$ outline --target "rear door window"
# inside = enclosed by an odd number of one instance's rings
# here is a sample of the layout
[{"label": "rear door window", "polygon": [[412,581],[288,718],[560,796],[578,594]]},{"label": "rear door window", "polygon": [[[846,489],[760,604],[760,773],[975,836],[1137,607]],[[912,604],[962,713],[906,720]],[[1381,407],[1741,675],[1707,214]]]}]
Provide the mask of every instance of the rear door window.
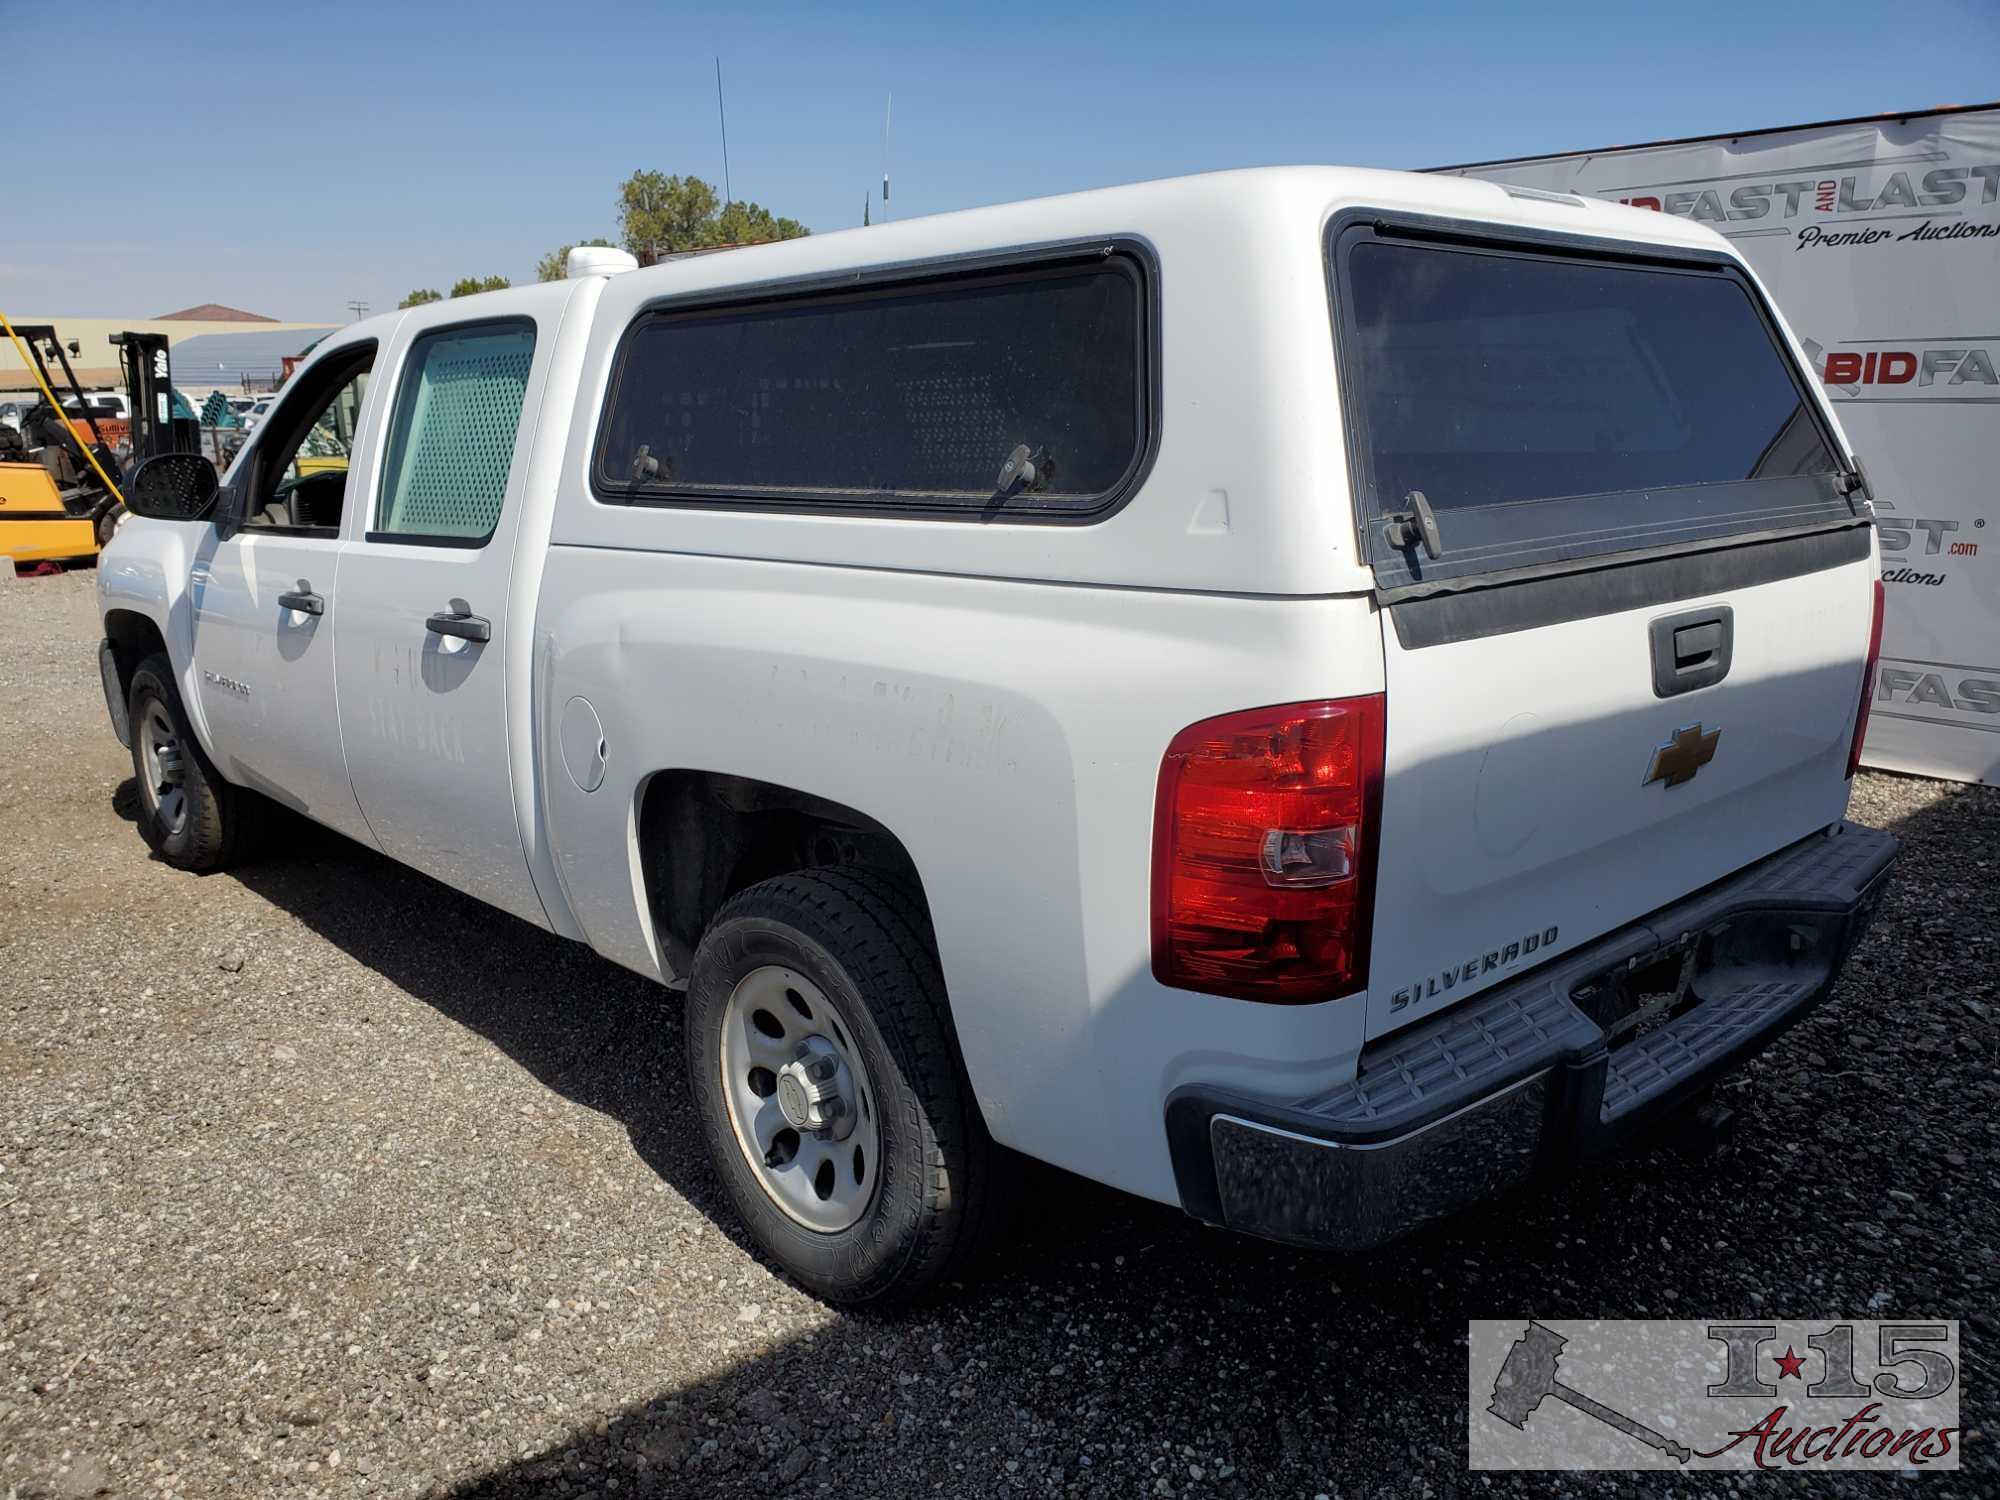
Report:
[{"label": "rear door window", "polygon": [[[634,325],[620,352],[597,451],[597,489],[608,500],[913,514],[963,513],[991,506],[1002,518],[1093,515],[1117,501],[1139,465],[1147,438],[1148,409],[1143,276],[1131,257],[1112,255],[1057,266],[881,286],[864,291],[653,313]],[[1001,475],[1017,453],[1031,465],[1031,479]]]},{"label": "rear door window", "polygon": [[478,546],[491,536],[501,516],[535,344],[534,324],[520,319],[438,329],[416,338],[407,357],[389,433],[377,517],[367,539]]},{"label": "rear door window", "polygon": [[[1653,264],[1398,237],[1368,226],[1342,234],[1336,253],[1343,373],[1352,446],[1378,582],[1386,586],[1565,561],[1853,516],[1836,479],[1839,465],[1790,360],[1748,283],[1726,264]],[[1411,491],[1423,493],[1439,522],[1441,557],[1393,544],[1380,518],[1409,508]]]}]

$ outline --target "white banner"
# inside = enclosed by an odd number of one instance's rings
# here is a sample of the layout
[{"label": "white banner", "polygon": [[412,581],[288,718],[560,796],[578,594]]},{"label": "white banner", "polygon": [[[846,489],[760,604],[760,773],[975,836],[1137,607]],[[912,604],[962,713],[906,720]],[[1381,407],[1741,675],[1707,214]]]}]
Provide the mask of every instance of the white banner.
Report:
[{"label": "white banner", "polygon": [[2000,107],[1985,107],[1457,168],[1459,174],[1620,201],[1705,222],[1732,241],[1755,269],[1812,358],[1875,490],[1888,600],[1883,651],[1864,756],[1867,765],[1968,781],[2000,783],[2000,528],[1996,478],[2000,460]]}]

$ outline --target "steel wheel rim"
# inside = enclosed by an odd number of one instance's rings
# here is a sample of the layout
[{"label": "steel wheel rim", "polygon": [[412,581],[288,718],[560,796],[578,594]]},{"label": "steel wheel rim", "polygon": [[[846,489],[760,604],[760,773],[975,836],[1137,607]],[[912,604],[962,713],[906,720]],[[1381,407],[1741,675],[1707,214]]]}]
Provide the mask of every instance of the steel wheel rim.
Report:
[{"label": "steel wheel rim", "polygon": [[178,733],[164,705],[156,700],[149,704],[140,726],[141,768],[141,791],[148,810],[169,834],[180,832],[188,818],[183,753]]},{"label": "steel wheel rim", "polygon": [[[818,986],[797,971],[767,964],[740,978],[724,1004],[719,1058],[723,1096],[738,1149],[760,1187],[782,1212],[807,1230],[834,1235],[860,1221],[873,1200],[880,1173],[879,1104],[849,1023]],[[817,1065],[826,1071],[828,1058],[833,1076],[819,1087],[836,1086],[843,1106],[836,1122],[824,1131],[809,1128],[794,1116],[800,1102],[797,1087],[788,1084],[780,1098],[780,1077]]]}]

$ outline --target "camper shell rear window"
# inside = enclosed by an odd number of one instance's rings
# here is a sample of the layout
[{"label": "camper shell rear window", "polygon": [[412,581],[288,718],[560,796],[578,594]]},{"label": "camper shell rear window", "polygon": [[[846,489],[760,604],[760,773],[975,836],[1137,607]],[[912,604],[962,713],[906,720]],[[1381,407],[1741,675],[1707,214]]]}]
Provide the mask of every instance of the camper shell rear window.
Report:
[{"label": "camper shell rear window", "polygon": [[822,285],[650,309],[626,332],[616,358],[594,457],[594,490],[602,501],[1003,520],[1091,520],[1113,510],[1134,487],[1150,448],[1153,407],[1149,274],[1140,254],[1101,244],[1029,262],[946,273],[888,275],[858,288],[849,274],[836,291]]},{"label": "camper shell rear window", "polygon": [[[1368,554],[1381,589],[1444,586],[1501,572],[1575,565],[1621,553],[1720,543],[1747,535],[1857,519],[1831,436],[1755,287],[1726,256],[1618,247],[1605,242],[1366,215],[1330,226],[1328,246],[1349,450]],[[1419,491],[1437,518],[1438,558],[1389,518],[1412,511]]]}]

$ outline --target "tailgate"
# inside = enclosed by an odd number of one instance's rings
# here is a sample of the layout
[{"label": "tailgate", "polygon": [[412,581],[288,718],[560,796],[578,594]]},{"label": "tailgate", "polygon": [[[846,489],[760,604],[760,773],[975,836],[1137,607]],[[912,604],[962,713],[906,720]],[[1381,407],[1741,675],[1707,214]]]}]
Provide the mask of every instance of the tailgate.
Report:
[{"label": "tailgate", "polygon": [[[1370,1035],[1404,1025],[1707,885],[1841,818],[1847,795],[1846,769],[1872,598],[1868,531],[1859,529],[1745,549],[1817,571],[1604,614],[1459,640],[1440,640],[1422,605],[1391,607],[1385,632],[1387,720],[1382,836],[1371,966]],[[1732,657],[1722,681],[1670,697],[1656,697],[1651,642],[1653,621],[1726,618]],[[1722,555],[1703,554],[1685,572],[1718,571]]]},{"label": "tailgate", "polygon": [[1755,285],[1726,254],[1590,245],[1486,228],[1460,242],[1431,224],[1406,236],[1391,219],[1374,216],[1330,230],[1349,444],[1363,534],[1383,604],[1387,727],[1368,1008],[1371,1037],[1420,1019],[1716,881],[1840,818],[1875,593],[1872,536],[1851,464]]}]

